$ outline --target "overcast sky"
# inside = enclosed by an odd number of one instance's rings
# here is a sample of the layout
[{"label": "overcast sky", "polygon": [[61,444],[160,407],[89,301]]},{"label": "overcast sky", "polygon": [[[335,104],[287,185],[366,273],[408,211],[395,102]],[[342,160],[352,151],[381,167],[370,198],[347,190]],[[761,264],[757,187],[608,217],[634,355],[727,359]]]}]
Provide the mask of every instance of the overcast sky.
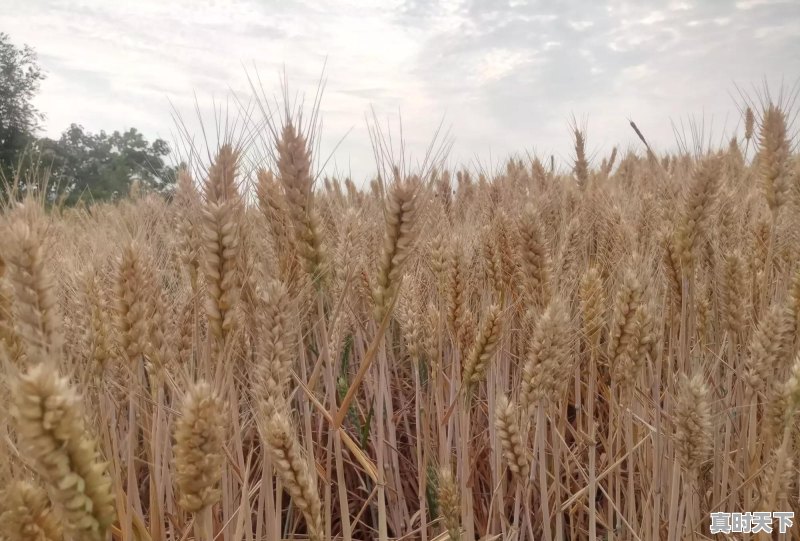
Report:
[{"label": "overcast sky", "polygon": [[717,139],[739,126],[737,86],[750,94],[766,80],[774,87],[796,84],[800,75],[800,0],[586,1],[467,0],[343,1],[254,1],[154,0],[118,1],[0,0],[0,31],[8,32],[15,43],[33,45],[47,74],[37,104],[46,115],[45,133],[55,137],[73,121],[92,131],[138,128],[149,137],[177,137],[172,111],[174,106],[193,131],[197,128],[196,99],[206,122],[212,122],[211,100],[238,108],[232,94],[245,102],[251,94],[246,72],[257,70],[268,96],[280,92],[279,75],[285,65],[291,89],[312,96],[327,57],[327,85],[321,108],[324,123],[320,151],[325,158],[341,138],[347,135],[329,165],[362,181],[375,169],[365,117],[373,106],[380,120],[393,122],[396,137],[398,113],[402,115],[404,140],[412,157],[420,157],[442,119],[454,143],[450,161],[489,167],[512,152],[553,153],[562,165],[570,158],[569,122],[573,115],[588,122],[588,146],[598,160],[616,144],[626,148],[636,142],[626,118],[633,118],[655,146],[664,150],[674,145],[673,123],[705,118],[706,127]]}]

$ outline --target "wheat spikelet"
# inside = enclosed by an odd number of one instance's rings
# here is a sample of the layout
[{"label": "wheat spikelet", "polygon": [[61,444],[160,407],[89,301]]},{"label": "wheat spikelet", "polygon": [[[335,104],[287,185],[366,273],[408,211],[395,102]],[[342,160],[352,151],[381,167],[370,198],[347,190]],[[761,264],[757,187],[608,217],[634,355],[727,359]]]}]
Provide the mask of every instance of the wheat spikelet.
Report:
[{"label": "wheat spikelet", "polygon": [[575,216],[569,223],[563,241],[560,252],[560,269],[559,282],[571,284],[576,278],[579,272],[580,266],[579,256],[584,250],[582,245],[584,237],[579,218]]},{"label": "wheat spikelet", "polygon": [[540,306],[545,306],[549,300],[550,290],[550,259],[549,250],[545,242],[544,233],[532,207],[528,207],[520,218],[518,226],[519,230],[519,242],[517,255],[519,259],[520,283],[526,287],[534,303]]},{"label": "wheat spikelet", "polygon": [[706,280],[698,279],[695,295],[695,311],[696,315],[695,324],[695,330],[698,341],[702,344],[707,344],[710,340],[710,335],[711,313],[712,307],[711,288]]},{"label": "wheat spikelet", "polygon": [[331,350],[331,354],[333,358],[339,358],[343,352],[343,348],[352,332],[354,323],[352,314],[348,309],[343,309],[338,315],[330,329],[329,334],[329,346]]},{"label": "wheat spikelet", "polygon": [[207,179],[203,186],[204,200],[201,210],[201,262],[206,288],[205,309],[211,335],[218,350],[227,350],[234,330],[238,327],[240,297],[242,291],[245,256],[243,252],[244,238],[243,202],[237,184],[239,152],[226,143],[218,151],[208,171]]},{"label": "wheat spikelet", "polygon": [[203,266],[206,288],[206,300],[204,305],[208,321],[210,334],[215,338],[218,347],[224,347],[237,324],[237,311],[239,299],[238,276],[237,277],[240,240],[238,226],[233,207],[230,203],[219,204],[210,202],[202,208],[203,226]]},{"label": "wheat spikelet", "polygon": [[173,448],[175,467],[175,481],[180,497],[178,501],[181,507],[188,512],[197,513],[213,505],[219,500],[221,493],[219,487],[224,461],[223,438],[224,424],[221,401],[208,383],[199,380],[186,392],[181,409],[181,415],[176,422],[174,432],[175,442]]},{"label": "wheat spikelet", "polygon": [[432,176],[434,177],[435,195],[436,199],[440,201],[443,212],[446,217],[450,217],[452,212],[453,200],[453,190],[451,178],[449,171],[445,171],[440,174],[436,170]]},{"label": "wheat spikelet", "polygon": [[737,250],[726,255],[724,261],[724,273],[721,286],[721,299],[720,308],[722,320],[725,328],[733,335],[740,335],[744,332],[746,323],[746,316],[748,309],[746,296],[742,294],[746,289],[747,281],[745,263],[741,255]]},{"label": "wheat spikelet", "polygon": [[468,305],[464,254],[463,249],[460,245],[454,244],[450,251],[448,276],[447,305],[447,320],[458,344],[465,350],[472,345],[474,334],[472,315]]},{"label": "wheat spikelet", "polygon": [[175,308],[179,311],[174,317],[177,323],[173,337],[173,339],[176,343],[177,352],[177,357],[180,364],[184,364],[192,360],[194,356],[195,344],[195,336],[199,328],[196,321],[196,304],[192,298],[179,303]]},{"label": "wheat spikelet", "polygon": [[681,305],[683,296],[682,281],[683,275],[679,242],[679,232],[676,230],[663,233],[660,239],[661,247],[663,251],[662,266],[667,282],[670,301],[675,308],[679,309]]},{"label": "wheat spikelet", "polygon": [[100,541],[115,518],[114,497],[111,490],[111,482],[104,463],[100,462],[97,443],[89,434],[78,395],[69,385],[66,379],[59,377],[50,364],[38,364],[20,377],[13,389],[15,426],[25,454],[34,461],[37,471],[48,484],[53,501],[61,510],[66,531],[75,538]]},{"label": "wheat spikelet", "polygon": [[561,302],[554,300],[546,309],[539,319],[531,339],[526,358],[523,366],[520,401],[522,406],[529,409],[543,401],[556,401],[565,390],[574,362],[571,353],[570,323],[565,308]]},{"label": "wheat spikelet", "polygon": [[317,492],[315,472],[309,470],[309,465],[303,455],[290,421],[283,409],[279,408],[259,426],[262,430],[262,436],[272,459],[274,468],[282,481],[294,504],[303,514],[306,520],[309,538],[313,541],[321,541],[323,537],[323,523],[320,498]]},{"label": "wheat spikelet", "polygon": [[[256,195],[259,211],[265,216],[272,227],[275,228],[275,224],[282,225],[280,220],[284,215],[285,209],[283,205],[283,201],[279,196],[280,192],[280,188],[279,184],[275,178],[273,172],[267,169],[261,168],[256,172]],[[273,234],[277,236],[275,231],[273,228]]]},{"label": "wheat spikelet", "polygon": [[148,257],[145,269],[144,282],[145,290],[140,293],[147,305],[148,334],[149,338],[147,352],[149,368],[156,374],[159,379],[163,378],[163,371],[167,362],[171,362],[174,357],[172,343],[164,336],[167,328],[166,308],[164,304],[162,289],[158,281],[157,274],[151,261]]},{"label": "wheat spikelet", "polygon": [[100,280],[96,270],[90,269],[84,277],[84,293],[89,311],[89,324],[86,329],[88,346],[90,351],[89,356],[92,361],[92,372],[99,382],[112,356],[112,345],[111,330],[108,324],[107,313],[108,311],[102,293]]},{"label": "wheat spikelet", "polygon": [[759,137],[759,144],[758,161],[764,194],[769,207],[773,213],[777,213],[786,201],[788,196],[788,160],[791,152],[787,132],[785,115],[779,106],[770,103],[763,115]]},{"label": "wheat spikelet", "polygon": [[126,357],[127,363],[134,363],[139,361],[147,349],[148,328],[147,315],[148,308],[142,293],[145,289],[145,282],[141,251],[136,243],[131,242],[124,247],[117,264],[114,288],[115,296],[115,323],[119,345]]},{"label": "wheat spikelet", "polygon": [[742,231],[742,222],[741,209],[737,194],[729,188],[720,192],[718,211],[718,243],[721,249],[726,249],[736,242]]},{"label": "wheat spikelet", "polygon": [[399,180],[392,185],[388,195],[385,212],[386,227],[376,283],[373,293],[376,320],[382,320],[396,291],[403,271],[403,265],[411,251],[411,247],[415,237],[414,227],[416,223],[418,182],[416,176],[403,182]]},{"label": "wheat spikelet", "polygon": [[548,174],[546,170],[539,157],[535,157],[531,164],[531,175],[536,185],[541,189],[545,184],[548,178]]},{"label": "wheat spikelet", "polygon": [[434,368],[438,365],[439,355],[439,335],[438,331],[439,327],[440,313],[437,307],[431,301],[424,308],[422,312],[421,336],[422,351],[424,351]]},{"label": "wheat spikelet", "polygon": [[524,480],[528,478],[530,471],[530,454],[522,441],[516,407],[506,396],[501,394],[497,397],[495,407],[495,425],[502,449],[510,470]]},{"label": "wheat spikelet", "polygon": [[622,281],[615,297],[614,308],[613,312],[608,355],[612,366],[624,355],[634,356],[638,347],[637,319],[636,314],[642,306],[643,287],[634,272],[630,269],[626,269]]},{"label": "wheat spikelet", "polygon": [[704,159],[696,168],[687,198],[684,213],[675,237],[676,246],[684,275],[690,275],[693,271],[695,258],[700,246],[700,242],[712,213],[712,209],[719,184],[720,160],[714,156]]},{"label": "wheat spikelet", "polygon": [[404,332],[404,339],[410,357],[415,363],[419,363],[423,355],[424,348],[421,335],[422,319],[421,309],[413,303],[409,302],[407,306],[401,306],[398,311],[398,317],[401,327]]},{"label": "wheat spikelet", "polygon": [[494,234],[490,226],[485,226],[481,233],[481,247],[484,260],[484,266],[486,270],[486,275],[488,283],[497,291],[502,291],[504,282],[503,275],[502,263],[498,249],[495,243]]},{"label": "wheat spikelet", "polygon": [[54,513],[49,499],[45,490],[26,481],[15,481],[3,491],[2,503],[1,508],[6,510],[0,514],[0,534],[8,541],[61,541],[63,537],[61,525]]},{"label": "wheat spikelet", "polygon": [[291,121],[287,121],[283,128],[280,139],[276,142],[278,159],[277,165],[280,181],[284,188],[300,252],[306,263],[307,272],[316,280],[320,280],[324,262],[321,225],[313,207],[313,179],[311,175],[311,151],[304,136],[297,130]]},{"label": "wheat spikelet", "polygon": [[200,196],[190,172],[186,168],[182,168],[178,171],[175,204],[179,210],[176,214],[177,248],[179,258],[189,276],[191,286],[193,291],[197,290],[200,267],[200,231],[198,223],[198,210],[200,206]]},{"label": "wheat spikelet", "polygon": [[279,182],[274,178],[274,174],[270,171],[262,168],[257,171],[256,193],[259,209],[269,224],[279,257],[279,266],[282,278],[286,280],[293,265],[297,250],[292,233],[292,224],[285,196]]},{"label": "wheat spikelet", "polygon": [[355,209],[349,208],[345,211],[340,224],[337,225],[339,231],[337,244],[334,253],[334,265],[332,271],[335,278],[335,291],[337,295],[341,294],[343,286],[355,268],[355,259],[353,255],[358,253],[364,225],[363,220]]},{"label": "wheat spikelet", "polygon": [[765,450],[780,441],[786,427],[791,424],[794,411],[792,400],[792,390],[791,381],[779,383],[766,390],[766,397],[764,403],[764,407],[762,421],[762,430],[760,436],[763,446]]},{"label": "wheat spikelet", "polygon": [[456,483],[450,468],[446,466],[441,466],[438,472],[438,503],[450,541],[460,541],[462,538],[462,534],[460,504],[460,494]]},{"label": "wheat spikelet", "polygon": [[231,201],[238,201],[240,197],[236,179],[239,157],[239,152],[231,145],[226,143],[221,146],[218,151],[213,162],[208,169],[207,179],[204,185],[204,192],[207,202],[211,203],[220,204]]},{"label": "wheat spikelet", "polygon": [[200,204],[200,194],[195,184],[194,179],[190,171],[185,167],[181,167],[177,172],[175,202],[178,206],[190,208]]},{"label": "wheat spikelet", "polygon": [[255,382],[257,386],[256,396],[265,415],[269,417],[285,402],[285,397],[288,391],[291,376],[292,350],[294,343],[294,330],[290,318],[289,295],[284,284],[274,280],[269,282],[261,292],[260,334],[258,338],[256,375]]},{"label": "wheat spikelet", "polygon": [[57,355],[61,350],[63,342],[60,316],[52,277],[45,265],[43,238],[38,228],[32,227],[22,219],[17,219],[10,227],[11,245],[4,257],[9,267],[8,279],[13,288],[15,295],[14,311],[16,327],[25,344],[28,358],[31,363],[44,361],[50,355]]},{"label": "wheat spikelet", "polygon": [[690,378],[684,376],[679,386],[676,398],[674,417],[675,431],[676,457],[681,465],[696,476],[702,464],[711,456],[712,446],[711,430],[712,426],[709,390],[701,376],[697,375]]},{"label": "wheat spikelet", "polygon": [[749,142],[752,138],[754,133],[755,123],[755,115],[751,107],[748,106],[745,111],[745,131],[744,135],[745,139]]},{"label": "wheat spikelet", "polygon": [[747,372],[745,378],[749,386],[756,392],[762,391],[775,374],[781,374],[784,370],[790,354],[789,343],[791,336],[791,324],[788,312],[784,306],[776,303],[772,305],[758,325],[751,339],[749,355],[746,361]]},{"label": "wheat spikelet", "polygon": [[599,347],[602,333],[605,326],[605,320],[606,304],[605,294],[600,273],[596,267],[590,267],[582,278],[580,286],[580,298],[584,332],[589,345],[593,348]]},{"label": "wheat spikelet", "polygon": [[516,249],[517,243],[514,235],[515,231],[513,227],[510,219],[505,212],[499,211],[495,216],[494,230],[497,249],[501,263],[503,283],[504,288],[509,289],[516,274]]},{"label": "wheat spikelet", "polygon": [[653,348],[655,341],[655,336],[653,332],[651,309],[647,304],[641,303],[636,308],[634,313],[626,322],[624,331],[618,340],[615,356],[611,360],[611,378],[624,393],[629,393],[640,369],[644,365],[648,355],[652,358],[656,357]]},{"label": "wheat spikelet", "polygon": [[502,332],[501,307],[496,304],[489,307],[486,317],[471,349],[464,363],[462,377],[462,384],[471,389],[480,382],[484,376],[489,363],[494,355]]},{"label": "wheat spikelet", "polygon": [[[14,326],[14,318],[12,294],[3,277],[3,272],[0,272],[0,352],[5,351],[11,361],[22,361],[24,354],[24,345]],[[0,266],[0,270],[5,268],[4,262]]]},{"label": "wheat spikelet", "polygon": [[574,136],[575,142],[574,144],[576,155],[573,169],[578,186],[583,189],[588,185],[589,177],[589,168],[585,150],[585,135],[576,127],[574,130]]},{"label": "wheat spikelet", "polygon": [[430,263],[431,269],[438,280],[443,281],[444,274],[448,267],[448,253],[445,238],[441,231],[437,231],[431,239],[429,249],[431,256]]}]

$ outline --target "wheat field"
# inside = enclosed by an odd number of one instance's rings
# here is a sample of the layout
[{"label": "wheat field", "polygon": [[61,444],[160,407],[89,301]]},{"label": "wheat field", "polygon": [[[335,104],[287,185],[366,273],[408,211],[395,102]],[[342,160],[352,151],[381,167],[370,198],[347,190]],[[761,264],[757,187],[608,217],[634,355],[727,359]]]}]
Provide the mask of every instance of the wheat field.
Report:
[{"label": "wheat field", "polygon": [[[0,430],[0,538],[7,541],[322,540],[650,540],[711,539],[710,512],[800,511],[798,407],[800,400],[800,164],[791,135],[791,112],[783,105],[764,100],[743,108],[742,128],[722,147],[667,154],[649,148],[587,158],[586,129],[573,129],[574,163],[558,171],[551,160],[511,158],[499,172],[445,166],[444,153],[433,150],[418,166],[393,162],[384,136],[375,135],[379,172],[368,186],[317,175],[316,124],[287,109],[260,124],[265,145],[255,160],[243,138],[228,138],[181,171],[173,198],[133,191],[119,202],[64,208],[12,191],[0,214]],[[781,538],[800,539],[800,526]],[[735,539],[771,539],[764,533]]]}]

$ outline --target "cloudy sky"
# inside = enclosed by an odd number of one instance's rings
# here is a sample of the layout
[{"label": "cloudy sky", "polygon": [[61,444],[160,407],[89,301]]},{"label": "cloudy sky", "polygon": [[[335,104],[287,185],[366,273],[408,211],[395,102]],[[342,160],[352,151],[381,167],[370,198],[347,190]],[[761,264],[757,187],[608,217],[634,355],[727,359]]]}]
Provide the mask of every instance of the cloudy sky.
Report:
[{"label": "cloudy sky", "polygon": [[157,0],[117,1],[3,0],[0,28],[16,43],[33,45],[48,76],[37,102],[47,116],[45,132],[54,137],[74,121],[93,131],[136,127],[149,136],[174,140],[178,135],[172,112],[177,111],[192,132],[198,130],[196,104],[206,124],[213,124],[212,103],[227,105],[232,116],[252,94],[247,75],[258,73],[268,97],[280,92],[280,71],[285,67],[292,92],[306,93],[310,102],[325,61],[327,84],[321,107],[323,123],[320,153],[324,159],[342,141],[328,167],[364,180],[375,167],[365,117],[371,110],[399,136],[399,117],[410,158],[420,157],[442,120],[454,144],[449,159],[476,167],[494,167],[511,152],[554,154],[561,165],[570,159],[569,122],[573,116],[588,125],[588,146],[598,160],[616,144],[626,148],[636,142],[626,118],[632,118],[659,149],[674,147],[673,125],[704,119],[707,133],[717,140],[739,126],[739,90],[752,94],[767,81],[773,88],[796,85],[800,76],[800,1],[791,0],[563,1],[491,0],[289,1]]}]

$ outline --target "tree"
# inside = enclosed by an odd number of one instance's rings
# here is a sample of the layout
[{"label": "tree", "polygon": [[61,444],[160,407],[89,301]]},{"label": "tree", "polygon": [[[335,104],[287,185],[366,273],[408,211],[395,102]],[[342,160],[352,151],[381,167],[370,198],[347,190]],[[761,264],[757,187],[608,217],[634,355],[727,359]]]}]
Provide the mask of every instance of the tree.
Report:
[{"label": "tree", "polygon": [[107,200],[127,195],[133,182],[138,180],[144,189],[161,193],[168,193],[176,181],[176,168],[166,165],[165,158],[171,152],[165,140],[157,139],[151,144],[134,127],[123,133],[116,131],[109,135],[103,131],[98,134],[87,133],[82,126],[73,123],[57,141],[50,139],[40,139],[38,146],[43,162],[51,167],[50,185],[61,194],[66,194],[65,203],[72,204],[80,199]]},{"label": "tree", "polygon": [[40,83],[45,77],[38,63],[35,51],[25,44],[21,49],[12,44],[8,35],[0,32],[0,178],[9,178],[17,160],[26,147],[35,140],[35,132],[44,116],[33,106],[32,100],[38,91]]},{"label": "tree", "polygon": [[120,132],[92,134],[84,131],[82,126],[73,123],[58,140],[36,138],[36,132],[44,117],[34,106],[32,102],[44,77],[34,50],[25,44],[22,48],[15,47],[6,33],[0,33],[0,193],[4,187],[3,182],[18,182],[17,187],[23,194],[29,187],[26,183],[35,183],[41,167],[49,168],[51,174],[47,180],[48,197],[52,200],[63,195],[67,204],[74,203],[83,197],[98,200],[112,199],[128,193],[133,182],[138,180],[145,189],[162,193],[168,192],[175,181],[176,169],[165,164],[165,157],[171,152],[165,140],[157,139],[151,144],[136,129]]}]

